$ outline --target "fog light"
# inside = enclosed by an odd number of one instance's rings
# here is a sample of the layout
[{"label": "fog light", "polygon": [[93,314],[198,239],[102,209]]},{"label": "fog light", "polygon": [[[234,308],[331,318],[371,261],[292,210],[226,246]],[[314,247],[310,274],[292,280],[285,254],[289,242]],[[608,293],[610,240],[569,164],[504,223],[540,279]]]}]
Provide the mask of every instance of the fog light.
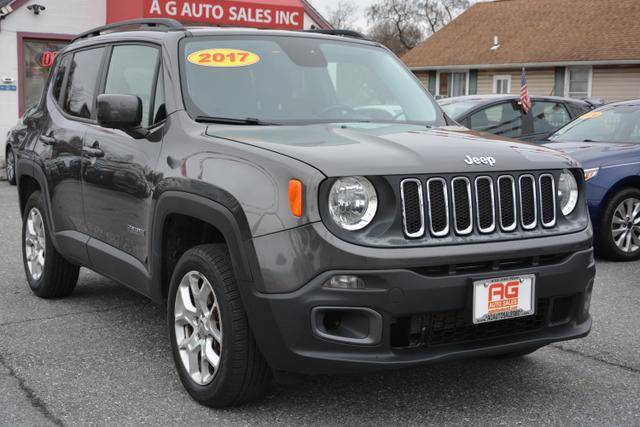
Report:
[{"label": "fog light", "polygon": [[356,276],[348,275],[337,275],[339,276],[334,276],[324,284],[324,287],[330,288],[341,289],[365,289],[365,284],[363,280]]}]

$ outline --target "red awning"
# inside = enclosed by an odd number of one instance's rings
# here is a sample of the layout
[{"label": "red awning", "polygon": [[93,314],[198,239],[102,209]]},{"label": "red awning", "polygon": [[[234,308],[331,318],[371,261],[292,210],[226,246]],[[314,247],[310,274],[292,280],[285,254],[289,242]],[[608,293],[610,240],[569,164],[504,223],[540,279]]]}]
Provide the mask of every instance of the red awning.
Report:
[{"label": "red awning", "polygon": [[298,30],[304,27],[304,5],[301,0],[220,0],[213,2],[209,0],[107,0],[107,23],[115,22],[128,19],[151,18],[173,18],[185,23],[226,26],[239,26],[261,28],[289,29]]}]

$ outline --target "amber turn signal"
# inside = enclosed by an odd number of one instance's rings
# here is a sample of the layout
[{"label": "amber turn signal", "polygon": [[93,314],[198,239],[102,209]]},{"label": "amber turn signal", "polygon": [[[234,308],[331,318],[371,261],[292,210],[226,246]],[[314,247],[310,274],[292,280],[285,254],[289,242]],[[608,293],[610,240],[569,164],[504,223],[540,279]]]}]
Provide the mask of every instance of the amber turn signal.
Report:
[{"label": "amber turn signal", "polygon": [[297,217],[302,217],[302,212],[303,206],[302,197],[303,189],[301,181],[296,179],[291,179],[289,182],[289,192],[288,190],[289,197],[289,201],[290,209],[293,215]]}]

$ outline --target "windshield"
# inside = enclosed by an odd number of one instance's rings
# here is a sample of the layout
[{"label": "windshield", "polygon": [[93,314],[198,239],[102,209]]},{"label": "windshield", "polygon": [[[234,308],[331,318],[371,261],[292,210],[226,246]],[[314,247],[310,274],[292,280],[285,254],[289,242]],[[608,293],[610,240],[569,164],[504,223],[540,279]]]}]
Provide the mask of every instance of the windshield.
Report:
[{"label": "windshield", "polygon": [[578,142],[610,142],[633,143],[640,143],[640,105],[619,105],[606,107],[586,113],[557,132],[550,138],[552,141],[559,142],[569,141]]},{"label": "windshield", "polygon": [[449,100],[445,102],[440,102],[440,106],[452,119],[457,119],[464,115],[468,111],[483,102],[483,100],[475,100],[455,101]]},{"label": "windshield", "polygon": [[182,43],[182,59],[184,98],[191,117],[202,116],[243,120],[248,118],[279,124],[295,124],[333,122],[386,122],[434,125],[444,124],[444,117],[433,100],[408,70],[391,54],[379,47],[346,41],[337,41],[306,37],[276,36],[217,36],[184,39]]}]

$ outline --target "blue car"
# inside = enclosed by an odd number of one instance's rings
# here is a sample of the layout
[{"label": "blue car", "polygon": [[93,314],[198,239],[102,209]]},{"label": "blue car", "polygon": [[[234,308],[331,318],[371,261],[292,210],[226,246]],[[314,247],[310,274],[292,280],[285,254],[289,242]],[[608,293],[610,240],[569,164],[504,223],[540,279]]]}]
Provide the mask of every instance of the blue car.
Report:
[{"label": "blue car", "polygon": [[559,130],[550,137],[551,143],[546,146],[563,151],[581,162],[585,171],[585,176],[589,209],[595,233],[595,246],[601,256],[614,260],[627,261],[640,258],[640,100],[632,100],[607,105],[592,111],[588,112]]}]

